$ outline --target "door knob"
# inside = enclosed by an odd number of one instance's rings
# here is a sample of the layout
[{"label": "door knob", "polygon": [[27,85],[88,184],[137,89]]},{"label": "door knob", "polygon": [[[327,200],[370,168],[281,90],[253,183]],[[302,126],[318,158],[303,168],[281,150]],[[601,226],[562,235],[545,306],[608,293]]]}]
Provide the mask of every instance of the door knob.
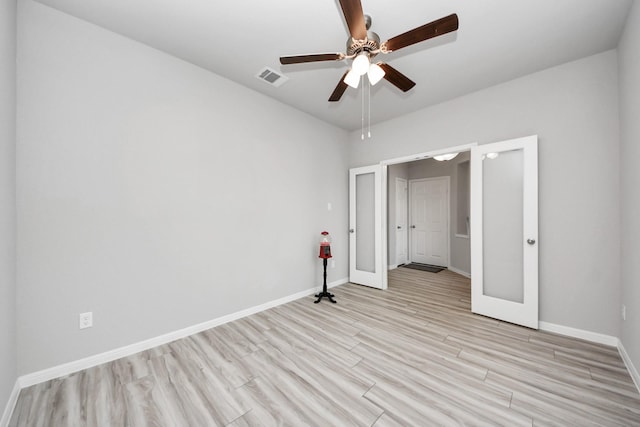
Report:
[{"label": "door knob", "polygon": [[350,229],[349,230],[350,233],[354,233],[356,231],[352,228]]},{"label": "door knob", "polygon": [[397,228],[399,231],[402,227],[398,225]]},{"label": "door knob", "polygon": [[534,245],[536,242],[536,240],[534,239],[527,239],[527,243],[530,245]]},{"label": "door knob", "polygon": [[412,225],[411,228],[414,229],[417,227],[414,225]]}]

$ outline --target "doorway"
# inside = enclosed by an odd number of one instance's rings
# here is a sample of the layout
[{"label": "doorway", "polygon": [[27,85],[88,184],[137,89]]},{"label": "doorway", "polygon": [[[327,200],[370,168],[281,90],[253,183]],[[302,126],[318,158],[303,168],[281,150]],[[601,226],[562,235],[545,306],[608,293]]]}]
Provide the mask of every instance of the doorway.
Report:
[{"label": "doorway", "polygon": [[[417,160],[444,160],[438,163],[448,162],[462,152],[471,152],[470,173],[472,183],[469,221],[471,234],[469,240],[474,239],[471,251],[473,262],[471,286],[471,312],[537,329],[538,325],[537,220],[537,135],[528,137],[486,144],[479,147],[475,144],[451,148],[418,156],[384,161],[367,167],[351,169],[350,188],[354,188],[358,174],[369,172],[374,174],[374,182],[383,182],[370,187],[371,196],[382,203],[374,202],[373,207],[376,218],[380,217],[369,234],[375,238],[376,245],[371,246],[373,258],[378,266],[389,265],[389,249],[387,244],[396,240],[389,238],[390,224],[387,217],[395,209],[388,209],[388,202],[395,199],[386,195],[394,186],[388,187],[390,166],[408,162],[410,166]],[[486,281],[486,275],[498,271],[501,275],[495,277],[505,277],[502,273],[505,269],[499,266],[505,262],[515,263],[517,257],[518,264],[510,270],[515,275],[524,275],[522,298],[515,298],[494,292],[489,288],[497,282],[494,277]],[[358,211],[365,208],[364,204],[357,202],[359,191],[350,191],[350,232],[352,237],[350,247],[357,247],[359,242],[367,238],[355,227]],[[502,241],[507,236],[514,246],[522,249],[515,258],[505,257],[503,250],[496,258],[483,244],[491,241],[489,250],[495,249],[496,243]],[[387,268],[377,269],[371,272],[371,279],[365,285],[387,289]],[[516,201],[518,206],[506,212],[503,205]],[[355,251],[350,257],[350,267],[356,263]],[[506,194],[514,194],[517,186],[521,196],[511,197]],[[505,214],[512,227],[505,229]],[[491,219],[498,227],[487,227]],[[467,221],[455,221],[466,227]],[[502,281],[516,284],[515,280]],[[508,187],[516,183],[514,188]]]},{"label": "doorway", "polygon": [[[432,156],[407,159],[387,165],[387,244],[388,258],[386,266],[388,270],[392,270],[403,264],[402,260],[406,259],[405,264],[413,262],[443,266],[470,279],[471,266],[470,243],[467,221],[470,215],[469,210],[469,146],[465,149],[460,149],[460,154],[449,161],[435,161]],[[401,194],[404,182],[429,182],[434,179],[447,179],[449,182],[447,191],[449,199],[440,209],[445,212],[445,218],[440,223],[448,228],[441,236],[437,257],[423,258],[412,253],[412,249],[419,249],[426,246],[419,241],[420,223],[408,222],[407,244],[408,257],[403,256],[404,249],[398,236],[403,226],[402,210],[397,204],[404,203],[409,216],[411,217],[409,196],[405,197]],[[458,217],[464,219],[458,222]],[[415,225],[415,229],[410,228]]]}]

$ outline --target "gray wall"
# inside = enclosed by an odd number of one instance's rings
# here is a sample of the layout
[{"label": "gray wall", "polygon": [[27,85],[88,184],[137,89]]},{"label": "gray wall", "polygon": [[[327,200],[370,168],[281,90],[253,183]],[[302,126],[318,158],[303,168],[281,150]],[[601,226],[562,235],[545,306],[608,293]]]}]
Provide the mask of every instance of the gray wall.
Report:
[{"label": "gray wall", "polygon": [[471,270],[470,255],[470,239],[456,236],[457,232],[456,223],[458,206],[458,190],[457,165],[462,162],[470,160],[470,152],[463,152],[453,159],[449,161],[440,162],[433,159],[426,159],[409,163],[409,180],[446,176],[450,176],[450,238],[451,246],[450,251],[451,257],[450,262],[450,266],[462,272],[470,274]]},{"label": "gray wall", "polygon": [[553,68],[452,100],[375,126],[372,130],[373,137],[363,144],[357,131],[350,134],[350,167],[369,165],[380,161],[473,142],[481,144],[535,134],[539,134],[540,320],[618,337],[621,329],[620,310],[620,173],[617,56],[615,50],[603,53]]},{"label": "gray wall", "polygon": [[[308,289],[322,283],[321,264],[317,257],[320,232],[326,229],[333,234],[332,252],[337,266],[329,271],[329,282],[348,277],[348,194],[347,133],[204,70],[34,2],[21,2],[19,20],[18,137],[18,372],[25,374],[144,340]],[[93,310],[95,327],[79,331],[78,313]]]},{"label": "gray wall", "polygon": [[619,48],[620,92],[621,140],[621,176],[622,264],[622,302],[627,307],[627,320],[622,323],[622,342],[637,369],[640,369],[640,262],[640,192],[640,169],[637,164],[640,154],[640,4],[635,0]]},{"label": "gray wall", "polygon": [[15,151],[16,69],[16,0],[1,0],[0,5],[0,150],[0,418],[16,379],[16,315],[15,306],[16,278],[15,267],[16,263],[15,248]]}]

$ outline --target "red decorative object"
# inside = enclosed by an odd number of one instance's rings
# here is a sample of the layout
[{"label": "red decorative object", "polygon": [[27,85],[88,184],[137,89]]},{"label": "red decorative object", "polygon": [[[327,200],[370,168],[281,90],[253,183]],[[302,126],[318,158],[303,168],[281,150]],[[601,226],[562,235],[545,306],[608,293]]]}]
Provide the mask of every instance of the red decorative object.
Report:
[{"label": "red decorative object", "polygon": [[319,258],[325,259],[332,258],[330,245],[331,243],[331,238],[328,232],[324,230],[321,234],[320,249]]},{"label": "red decorative object", "polygon": [[321,232],[320,249],[319,258],[323,259],[323,291],[315,295],[316,299],[313,303],[318,303],[325,297],[333,303],[337,303],[334,298],[336,296],[328,292],[327,287],[327,259],[332,258],[330,245],[331,243],[331,237],[327,231]]}]

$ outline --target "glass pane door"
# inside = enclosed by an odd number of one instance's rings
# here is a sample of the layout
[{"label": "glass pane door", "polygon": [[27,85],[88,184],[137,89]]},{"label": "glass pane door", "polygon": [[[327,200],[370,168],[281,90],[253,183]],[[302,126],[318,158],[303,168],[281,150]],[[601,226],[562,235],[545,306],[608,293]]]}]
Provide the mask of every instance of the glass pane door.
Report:
[{"label": "glass pane door", "polygon": [[472,275],[472,312],[538,329],[538,211],[537,162],[537,136],[523,138],[473,147],[471,153],[471,241]]},{"label": "glass pane door", "polygon": [[383,289],[382,238],[382,206],[381,202],[382,194],[382,169],[380,165],[350,169],[350,255],[349,260],[350,282]]}]

